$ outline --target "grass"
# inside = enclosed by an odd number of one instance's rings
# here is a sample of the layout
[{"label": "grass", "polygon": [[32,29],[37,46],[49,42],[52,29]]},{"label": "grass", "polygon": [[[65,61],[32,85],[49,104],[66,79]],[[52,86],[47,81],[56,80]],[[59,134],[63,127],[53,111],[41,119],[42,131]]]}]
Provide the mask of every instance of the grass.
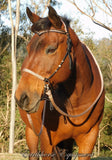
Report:
[{"label": "grass", "polygon": [[112,157],[95,157],[97,158],[93,158],[90,160],[112,160]]},{"label": "grass", "polygon": [[25,157],[24,158],[22,154],[15,154],[17,153],[13,154],[5,153],[0,153],[0,160],[28,160],[28,158],[27,156]]},{"label": "grass", "polygon": [[[0,153],[0,160],[28,160],[28,155],[27,154],[23,154],[25,155],[15,153],[15,154],[4,153]],[[94,157],[96,158],[92,158],[91,160],[112,160],[112,157]],[[75,160],[77,160],[76,158]],[[74,160],[74,159],[73,158],[73,160]]]}]

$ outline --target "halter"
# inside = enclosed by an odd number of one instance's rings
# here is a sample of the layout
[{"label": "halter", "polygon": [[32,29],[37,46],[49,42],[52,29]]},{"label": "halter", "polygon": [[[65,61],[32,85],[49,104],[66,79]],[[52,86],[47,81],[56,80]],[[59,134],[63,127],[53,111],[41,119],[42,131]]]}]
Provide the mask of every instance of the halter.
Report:
[{"label": "halter", "polygon": [[[56,70],[47,78],[40,75],[26,68],[22,70],[32,75],[45,82],[44,90],[44,94],[43,95],[39,101],[41,100],[45,100],[44,109],[43,113],[42,124],[41,129],[39,134],[36,133],[34,128],[32,120],[29,113],[27,113],[27,117],[34,132],[38,137],[41,134],[44,122],[45,111],[46,105],[46,101],[47,101],[45,97],[44,97],[46,94],[54,107],[60,114],[65,116],[68,117],[76,118],[81,116],[87,113],[97,102],[101,95],[103,91],[103,81],[101,72],[97,63],[96,64],[99,70],[99,71],[101,78],[101,89],[97,97],[89,108],[88,108],[83,112],[77,115],[71,115],[61,110],[56,104],[52,95],[52,93],[50,87],[50,80],[59,70],[62,66],[65,61],[65,58],[66,60],[67,56],[69,56],[70,64],[70,69],[72,69],[72,59],[70,54],[72,46],[72,44],[69,33],[67,27],[63,21],[62,20],[63,25],[64,23],[65,31],[57,30],[47,30],[39,32],[35,31],[37,32],[34,32],[40,36],[45,33],[52,32],[54,32],[67,35],[67,51],[64,57],[61,62],[58,66]],[[94,58],[93,56],[94,61],[96,62]]]}]

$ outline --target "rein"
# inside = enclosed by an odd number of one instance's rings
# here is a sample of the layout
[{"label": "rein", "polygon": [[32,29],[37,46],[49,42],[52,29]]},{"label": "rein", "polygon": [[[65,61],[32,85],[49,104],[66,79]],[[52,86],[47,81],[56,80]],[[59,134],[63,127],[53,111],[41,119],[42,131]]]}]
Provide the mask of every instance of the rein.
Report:
[{"label": "rein", "polygon": [[69,33],[66,26],[64,22],[62,20],[62,24],[63,23],[65,27],[65,31],[55,30],[47,30],[40,32],[36,32],[38,31],[34,32],[40,36],[45,33],[50,32],[54,32],[64,34],[68,35],[67,36],[67,51],[64,57],[61,62],[58,66],[56,70],[47,78],[40,75],[26,68],[23,69],[23,71],[28,73],[32,75],[45,82],[44,90],[44,94],[43,94],[41,99],[38,101],[42,100],[46,100],[45,101],[43,112],[42,124],[41,129],[39,134],[36,133],[34,128],[32,120],[29,113],[27,113],[27,117],[34,132],[38,137],[41,134],[44,122],[45,113],[46,107],[46,103],[47,99],[43,96],[47,95],[52,104],[57,111],[58,112],[62,115],[68,117],[76,118],[81,116],[85,114],[90,110],[92,109],[92,108],[97,102],[101,95],[103,91],[103,80],[101,72],[97,63],[94,57],[93,58],[98,67],[101,78],[101,89],[97,97],[89,108],[88,108],[83,112],[77,115],[71,115],[65,112],[58,107],[60,106],[57,106],[52,95],[52,93],[50,87],[50,80],[58,71],[62,66],[67,56],[69,56],[70,64],[70,69],[72,69],[72,59],[70,54],[72,46],[72,44]]}]

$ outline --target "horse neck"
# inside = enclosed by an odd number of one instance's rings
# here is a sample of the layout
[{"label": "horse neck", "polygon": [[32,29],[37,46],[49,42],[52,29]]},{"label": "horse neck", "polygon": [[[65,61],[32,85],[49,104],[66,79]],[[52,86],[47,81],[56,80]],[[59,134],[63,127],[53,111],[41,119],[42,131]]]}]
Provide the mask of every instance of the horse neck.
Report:
[{"label": "horse neck", "polygon": [[[77,94],[79,94],[79,96],[82,92],[83,89],[83,92],[87,92],[88,89],[90,89],[91,84],[93,80],[93,77],[91,67],[89,63],[88,57],[87,57],[85,48],[84,44],[81,43],[77,36],[71,28],[70,31],[70,36],[72,40],[74,52],[74,66],[73,70],[71,74],[72,75],[69,79],[67,83],[68,84],[69,82],[69,91],[70,89],[70,85],[73,91],[73,84],[74,86],[74,90],[76,89]],[[72,80],[72,84],[71,82]]]},{"label": "horse neck", "polygon": [[79,83],[80,82],[85,90],[85,91],[89,89],[90,89],[91,83],[92,85],[93,78],[93,74],[92,72],[90,63],[88,57],[87,57],[85,48],[84,43],[83,45],[80,41],[79,44],[77,47],[76,52],[75,50],[76,65],[76,83]]}]

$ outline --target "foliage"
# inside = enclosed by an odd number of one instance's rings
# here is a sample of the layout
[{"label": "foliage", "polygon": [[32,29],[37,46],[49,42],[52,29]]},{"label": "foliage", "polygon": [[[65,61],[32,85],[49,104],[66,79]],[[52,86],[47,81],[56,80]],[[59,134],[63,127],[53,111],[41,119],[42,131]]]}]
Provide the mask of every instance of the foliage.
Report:
[{"label": "foliage", "polygon": [[11,59],[10,55],[7,51],[5,52],[6,56],[5,57],[3,53],[1,57],[0,58],[0,117],[1,121],[0,136],[0,145],[1,143],[0,151],[3,150],[3,152],[6,148],[9,136],[9,133],[7,132],[9,129],[9,107],[10,99],[11,89],[10,91],[11,87],[11,64],[10,59]]},{"label": "foliage", "polygon": [[[112,152],[109,151],[112,150],[112,137],[111,139],[112,131],[112,104],[110,104],[107,100],[105,103],[104,114],[102,122],[100,126],[101,133],[100,138],[101,136],[100,140],[102,153],[102,156],[108,155],[108,156],[112,157]],[[107,95],[111,100],[112,98],[112,94],[107,94]]]},{"label": "foliage", "polygon": [[[8,4],[8,0],[1,0],[0,3],[0,10],[3,10],[1,11],[6,10]],[[1,3],[1,1],[2,1],[2,2]]]},{"label": "foliage", "polygon": [[79,23],[79,20],[77,19],[74,21],[73,22],[71,26],[77,34],[77,35],[81,37],[81,35],[85,34],[84,33]]},{"label": "foliage", "polygon": [[[3,47],[9,43],[6,39],[10,39],[10,35],[7,35],[6,37],[7,31],[8,30],[4,31],[3,29],[3,32],[0,36],[1,38],[1,49],[0,64],[0,121],[1,119],[0,126],[1,124],[0,131],[0,152],[8,152],[8,148],[9,144],[8,145],[9,139],[9,133],[10,115],[10,110],[11,92],[12,75],[11,66],[11,50],[9,46],[2,54],[2,52]],[[22,152],[24,147],[24,149],[26,149],[25,138],[25,127],[21,119],[17,108],[16,113],[16,120],[15,125],[16,123],[15,130],[15,151],[16,153],[19,149],[19,152]],[[25,45],[26,44],[22,42],[24,41],[20,39],[18,39],[18,56],[19,60],[17,59],[17,67],[20,74],[20,67],[23,59],[26,54]],[[5,36],[2,36],[3,34],[4,33]],[[20,50],[21,48],[21,51],[19,51]],[[17,144],[22,144],[20,145]],[[23,140],[24,138],[24,142]]]},{"label": "foliage", "polygon": [[111,53],[112,55],[112,39],[110,39],[104,38],[98,42],[98,46],[100,47],[97,48],[97,52],[96,54],[100,56],[101,54],[101,56],[98,60],[98,61],[101,65],[100,64],[103,74],[106,88],[106,90],[107,88],[109,92],[112,92],[112,60],[111,55],[112,57]]},{"label": "foliage", "polygon": [[[105,38],[98,41],[93,40],[92,37],[93,36],[85,36],[85,39],[83,39],[84,43],[89,47],[96,58],[99,64],[104,78],[105,90],[106,95],[111,101],[112,99],[112,60],[111,56],[112,50],[112,41],[111,37],[110,39]],[[111,103],[106,100],[105,103],[105,105],[103,119],[100,126],[100,133],[101,131],[100,140],[100,148],[101,152],[100,155],[103,156],[107,155],[111,157],[112,157],[112,137],[111,139],[112,131],[112,103]],[[98,142],[96,145],[97,149],[98,147]]]},{"label": "foliage", "polygon": [[98,157],[96,158],[92,158],[92,160],[112,160],[111,156],[110,158],[108,157]]}]

